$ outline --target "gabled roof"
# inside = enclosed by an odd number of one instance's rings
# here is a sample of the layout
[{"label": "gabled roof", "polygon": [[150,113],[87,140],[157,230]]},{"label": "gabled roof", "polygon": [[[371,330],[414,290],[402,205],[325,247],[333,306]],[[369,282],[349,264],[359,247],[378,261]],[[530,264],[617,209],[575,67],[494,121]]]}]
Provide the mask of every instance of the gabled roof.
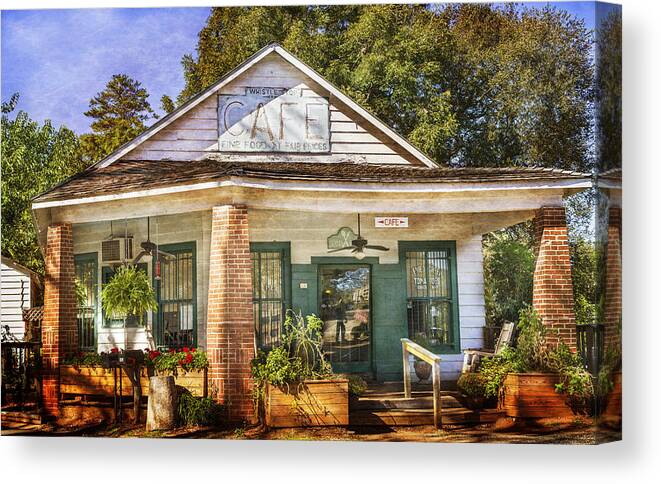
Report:
[{"label": "gabled roof", "polygon": [[105,158],[91,166],[104,168],[112,164],[179,118],[220,90],[267,56],[272,53],[277,54],[329,92],[330,94],[379,130],[426,166],[433,167],[438,165],[426,156],[400,135],[343,93],[309,66],[278,44],[272,44],[263,48],[211,86],[198,94],[174,111],[157,122],[137,137],[121,146]]},{"label": "gabled roof", "polygon": [[571,171],[546,168],[513,167],[489,168],[466,168],[398,166],[346,163],[260,162],[239,162],[206,159],[202,160],[179,161],[165,160],[148,162],[142,161],[121,160],[109,166],[96,168],[62,186],[38,197],[35,201],[34,209],[55,205],[61,205],[66,200],[82,202],[97,197],[108,197],[130,193],[145,193],[154,190],[177,187],[177,191],[193,190],[200,187],[209,188],[209,184],[218,184],[227,180],[247,179],[313,182],[372,183],[386,184],[409,183],[431,183],[446,186],[452,184],[483,184],[486,189],[489,184],[518,183],[533,183],[539,187],[564,184],[583,185],[589,182],[589,175]]}]

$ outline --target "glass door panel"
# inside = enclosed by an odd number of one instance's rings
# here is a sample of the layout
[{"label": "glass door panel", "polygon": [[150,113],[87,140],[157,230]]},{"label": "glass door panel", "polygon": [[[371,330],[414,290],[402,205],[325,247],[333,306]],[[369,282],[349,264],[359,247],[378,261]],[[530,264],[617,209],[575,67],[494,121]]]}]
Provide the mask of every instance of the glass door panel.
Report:
[{"label": "glass door panel", "polygon": [[319,270],[320,282],[320,318],[324,321],[323,340],[324,350],[330,362],[336,370],[362,372],[370,370],[370,344],[371,326],[370,303],[370,266],[356,265],[334,266],[320,266]]}]

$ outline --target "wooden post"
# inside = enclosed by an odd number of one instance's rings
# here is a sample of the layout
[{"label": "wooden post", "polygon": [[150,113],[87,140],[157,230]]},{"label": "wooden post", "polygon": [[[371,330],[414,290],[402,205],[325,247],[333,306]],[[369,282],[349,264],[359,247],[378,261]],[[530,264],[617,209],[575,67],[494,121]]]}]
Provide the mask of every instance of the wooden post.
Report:
[{"label": "wooden post", "polygon": [[440,385],[441,387],[440,368],[440,362],[435,362],[432,366],[433,394],[434,425],[438,429],[440,429],[442,424],[441,419],[442,402],[441,397],[441,393]]},{"label": "wooden post", "polygon": [[411,386],[409,360],[409,354],[406,342],[403,338],[402,342],[403,364],[403,372],[404,390],[404,394],[405,398],[411,398]]}]

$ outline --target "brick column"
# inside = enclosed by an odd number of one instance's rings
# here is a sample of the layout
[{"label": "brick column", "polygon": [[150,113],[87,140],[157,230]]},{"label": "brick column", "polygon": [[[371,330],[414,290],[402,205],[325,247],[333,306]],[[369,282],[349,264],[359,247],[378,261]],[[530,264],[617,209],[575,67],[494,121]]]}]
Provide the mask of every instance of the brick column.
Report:
[{"label": "brick column", "polygon": [[254,358],[254,345],[255,337],[252,301],[252,269],[250,254],[247,209],[239,204],[213,207],[210,258],[207,327],[207,348],[210,361],[209,374],[210,388],[216,391],[218,399],[227,406],[228,418],[232,421],[254,421],[254,411],[252,397],[252,381],[249,362]]},{"label": "brick column", "polygon": [[76,315],[76,302],[74,282],[74,264],[72,230],[71,224],[56,224],[48,227],[45,267],[44,315],[42,325],[42,361],[43,365],[42,382],[42,396],[45,413],[49,416],[56,418],[59,414],[58,402],[59,398],[59,362],[66,354],[76,351],[78,346],[78,341]]},{"label": "brick column", "polygon": [[533,305],[549,330],[548,340],[550,344],[556,344],[560,341],[565,342],[572,349],[576,350],[576,333],[572,279],[565,211],[563,207],[543,207],[537,211],[535,218],[536,261],[533,279]]},{"label": "brick column", "polygon": [[621,208],[612,206],[609,210],[608,229],[608,235],[606,252],[604,317],[605,331],[604,339],[606,348],[619,346],[621,342],[622,291],[621,285],[622,281],[621,276],[622,265],[621,258]]}]

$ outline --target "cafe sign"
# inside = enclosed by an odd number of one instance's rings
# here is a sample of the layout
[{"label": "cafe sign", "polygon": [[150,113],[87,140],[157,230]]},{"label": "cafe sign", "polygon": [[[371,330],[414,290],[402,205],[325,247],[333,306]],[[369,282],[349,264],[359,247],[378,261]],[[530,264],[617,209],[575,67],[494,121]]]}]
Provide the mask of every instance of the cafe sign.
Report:
[{"label": "cafe sign", "polygon": [[375,217],[375,228],[408,228],[408,217]]},{"label": "cafe sign", "polygon": [[322,153],[330,151],[330,124],[328,99],[319,97],[311,97],[304,95],[303,89],[291,89],[267,87],[246,87],[243,95],[219,95],[219,150],[227,152],[278,152],[301,153]]}]

